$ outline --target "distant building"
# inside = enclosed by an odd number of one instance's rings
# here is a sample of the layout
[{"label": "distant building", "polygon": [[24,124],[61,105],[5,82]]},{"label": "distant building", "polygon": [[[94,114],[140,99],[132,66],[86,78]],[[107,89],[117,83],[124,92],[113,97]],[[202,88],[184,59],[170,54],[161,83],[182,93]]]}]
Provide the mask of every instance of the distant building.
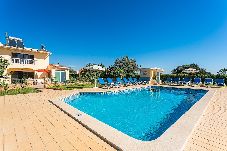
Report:
[{"label": "distant building", "polygon": [[151,82],[152,80],[156,80],[158,84],[159,83],[161,82],[160,77],[161,73],[165,72],[164,71],[164,70],[160,68],[156,68],[157,67],[153,68],[140,68],[140,78],[146,80],[146,81],[150,81]]},{"label": "distant building", "polygon": [[86,67],[85,68],[85,69],[96,70],[105,71],[105,68],[99,65],[94,64]]},{"label": "distant building", "polygon": [[186,73],[196,73],[200,71],[193,68],[187,68],[189,69],[184,69],[183,72]]}]

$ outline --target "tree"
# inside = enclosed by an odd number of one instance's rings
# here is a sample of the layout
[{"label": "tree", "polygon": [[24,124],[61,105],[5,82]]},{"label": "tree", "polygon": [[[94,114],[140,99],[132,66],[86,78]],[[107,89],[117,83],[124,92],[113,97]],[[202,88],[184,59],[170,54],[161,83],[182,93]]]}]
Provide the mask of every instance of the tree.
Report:
[{"label": "tree", "polygon": [[172,74],[179,74],[183,73],[184,70],[190,68],[192,68],[198,70],[200,69],[198,65],[193,63],[194,64],[191,64],[187,65],[189,64],[178,66],[176,66],[178,67],[172,70]]},{"label": "tree", "polygon": [[[96,65],[97,64],[92,64],[90,63],[88,64],[83,68],[80,70],[79,76],[79,80],[81,81],[88,82],[92,82],[92,84],[95,80],[96,79],[99,77],[103,77],[101,76],[105,74],[105,71],[96,69],[90,68],[92,65]],[[106,67],[102,64],[97,65],[100,66],[104,68]]]},{"label": "tree", "polygon": [[138,66],[135,59],[131,59],[127,56],[120,58],[118,58],[115,60],[114,65],[110,66],[107,70],[107,75],[111,77],[135,77],[137,75],[138,67]]},{"label": "tree", "polygon": [[4,59],[1,55],[0,57],[0,76],[2,77],[4,73],[5,70],[8,66],[9,65],[8,60]]},{"label": "tree", "polygon": [[[186,75],[190,74],[203,76],[206,75],[211,75],[211,73],[206,71],[206,69],[202,68],[200,68],[198,64],[192,63],[193,64],[188,64],[179,66],[176,68],[172,70],[172,74],[176,74],[177,75],[182,74],[186,74]],[[189,69],[187,68],[192,68],[197,70],[199,72],[193,73],[186,73],[182,72],[186,69]]]},{"label": "tree", "polygon": [[222,68],[224,69],[220,69],[217,73],[220,75],[227,75],[227,68]]},{"label": "tree", "polygon": [[71,80],[75,80],[78,76],[77,72],[73,69],[74,68],[69,67],[69,79]]}]

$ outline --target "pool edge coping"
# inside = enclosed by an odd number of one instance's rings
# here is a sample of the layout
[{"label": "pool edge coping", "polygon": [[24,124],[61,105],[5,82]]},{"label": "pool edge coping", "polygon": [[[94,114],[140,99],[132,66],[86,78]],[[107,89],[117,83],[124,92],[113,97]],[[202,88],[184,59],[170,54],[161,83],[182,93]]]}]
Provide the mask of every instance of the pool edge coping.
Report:
[{"label": "pool edge coping", "polygon": [[119,151],[122,151],[121,147],[120,149],[119,147],[108,140],[94,130],[92,129],[88,126],[79,120],[74,116],[63,109],[52,101],[50,100],[48,100],[50,103],[58,108],[67,115],[71,118],[76,121],[84,127],[95,135],[108,144],[115,149]]},{"label": "pool edge coping", "polygon": [[[106,124],[83,112],[73,107],[62,101],[62,99],[80,93],[77,91],[67,96],[61,97],[57,99],[53,100],[48,100],[66,114],[78,122],[90,131],[114,148],[118,150],[152,150],[150,149],[159,150],[181,150],[188,138],[191,133],[199,120],[215,92],[215,89],[203,89],[209,91],[198,101],[186,112],[173,124],[159,137],[157,139],[150,141],[144,141],[138,140],[129,136]],[[176,139],[175,135],[177,131],[182,130],[180,129],[186,127],[188,132],[182,137],[182,133],[178,137],[178,142],[172,141],[171,143],[167,140],[174,140]],[[192,124],[191,122],[188,128],[185,122],[189,117],[194,119]],[[170,145],[175,146],[170,148],[166,148],[166,145]],[[197,112],[195,117],[194,113]],[[181,140],[179,140],[180,136]],[[184,88],[186,87],[181,87]],[[195,88],[190,88],[193,89]],[[180,141],[180,145],[179,142]]]}]

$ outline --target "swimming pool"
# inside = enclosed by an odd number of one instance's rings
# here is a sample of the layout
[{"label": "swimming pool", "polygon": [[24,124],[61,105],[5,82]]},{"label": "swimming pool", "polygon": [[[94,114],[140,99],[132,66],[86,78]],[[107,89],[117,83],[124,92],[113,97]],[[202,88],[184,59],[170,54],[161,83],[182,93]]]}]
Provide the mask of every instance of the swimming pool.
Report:
[{"label": "swimming pool", "polygon": [[136,139],[144,141],[148,141],[153,140],[159,137],[188,110],[199,100],[206,94],[207,90],[196,90],[180,88],[170,88],[160,87],[154,86],[156,87],[150,87],[137,89],[125,90],[117,92],[97,93],[83,93],[66,98],[64,100],[66,103],[78,109],[120,131]]}]

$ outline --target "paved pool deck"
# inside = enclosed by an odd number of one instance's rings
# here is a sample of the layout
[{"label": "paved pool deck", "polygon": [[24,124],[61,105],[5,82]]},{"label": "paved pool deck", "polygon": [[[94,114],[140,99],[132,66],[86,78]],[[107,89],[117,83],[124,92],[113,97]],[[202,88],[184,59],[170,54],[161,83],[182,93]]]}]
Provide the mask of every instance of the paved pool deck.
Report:
[{"label": "paved pool deck", "polygon": [[206,109],[197,124],[186,142],[184,147],[183,150],[186,151],[227,151],[227,88],[222,88],[218,89],[213,98],[209,103]]},{"label": "paved pool deck", "polygon": [[66,96],[73,91],[65,91],[43,90],[43,92],[30,94],[22,94],[11,96],[1,96],[0,99],[0,151],[67,151],[107,151],[116,150],[84,127],[80,124],[72,119],[50,103],[48,100],[56,98],[60,96]]},{"label": "paved pool deck", "polygon": [[[50,90],[46,89],[39,93],[31,94],[23,94],[12,96],[0,96],[0,151],[16,151],[35,150],[39,151],[46,150],[77,150],[81,151],[90,150],[117,150],[70,117],[48,101],[49,100],[53,100],[79,91],[76,90],[68,91]],[[223,151],[227,151],[227,88],[221,88],[217,89],[211,89],[217,91],[207,104],[199,119],[196,123],[193,129],[187,137],[183,147],[181,150],[188,151],[197,151],[210,150],[214,151],[218,150]],[[108,91],[110,90],[96,89],[82,89],[81,92],[96,92]],[[171,150],[172,146],[162,146],[167,150]],[[150,150],[156,150],[156,148],[147,148]],[[190,124],[189,120],[186,124]],[[117,90],[116,88],[111,90]]]}]

